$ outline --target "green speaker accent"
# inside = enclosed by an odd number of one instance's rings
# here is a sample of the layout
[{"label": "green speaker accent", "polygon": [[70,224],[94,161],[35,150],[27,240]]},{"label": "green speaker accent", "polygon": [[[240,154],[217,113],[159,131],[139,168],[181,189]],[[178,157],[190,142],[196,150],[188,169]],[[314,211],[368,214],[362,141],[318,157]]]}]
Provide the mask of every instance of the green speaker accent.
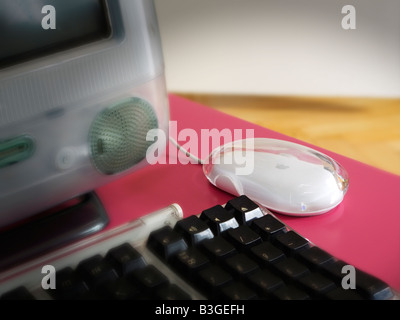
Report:
[{"label": "green speaker accent", "polygon": [[4,141],[0,141],[0,168],[6,167],[23,161],[31,157],[34,153],[35,147],[33,139],[28,136],[20,136],[15,138],[6,140]]},{"label": "green speaker accent", "polygon": [[128,169],[138,163],[146,157],[146,151],[153,141],[146,141],[146,136],[149,130],[158,128],[158,124],[157,117],[152,106],[145,100],[138,98],[130,98],[108,108],[98,114],[91,126],[89,136],[89,141],[92,159],[95,166],[101,173],[109,175],[118,173]]}]

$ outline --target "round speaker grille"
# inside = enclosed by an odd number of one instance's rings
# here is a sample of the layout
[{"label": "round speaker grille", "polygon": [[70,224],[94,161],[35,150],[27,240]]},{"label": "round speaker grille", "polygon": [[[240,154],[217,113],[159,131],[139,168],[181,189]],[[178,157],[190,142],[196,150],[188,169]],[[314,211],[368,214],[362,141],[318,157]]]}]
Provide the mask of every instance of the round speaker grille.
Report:
[{"label": "round speaker grille", "polygon": [[104,110],[96,117],[92,124],[89,135],[89,139],[91,154],[95,167],[101,172],[105,174],[113,174],[118,173],[130,168],[145,158],[147,149],[154,141],[146,141],[146,136],[149,130],[158,128],[158,124],[157,117],[151,105],[146,101],[139,98],[131,98]]}]

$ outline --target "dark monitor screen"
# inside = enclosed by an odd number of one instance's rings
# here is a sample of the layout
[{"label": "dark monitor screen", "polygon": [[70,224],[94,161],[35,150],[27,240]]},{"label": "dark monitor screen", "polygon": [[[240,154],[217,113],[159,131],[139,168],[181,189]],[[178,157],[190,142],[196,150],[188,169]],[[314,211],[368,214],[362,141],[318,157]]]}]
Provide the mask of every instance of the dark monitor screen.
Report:
[{"label": "dark monitor screen", "polygon": [[0,0],[0,67],[12,65],[45,55],[64,50],[109,37],[111,30],[104,0]]}]

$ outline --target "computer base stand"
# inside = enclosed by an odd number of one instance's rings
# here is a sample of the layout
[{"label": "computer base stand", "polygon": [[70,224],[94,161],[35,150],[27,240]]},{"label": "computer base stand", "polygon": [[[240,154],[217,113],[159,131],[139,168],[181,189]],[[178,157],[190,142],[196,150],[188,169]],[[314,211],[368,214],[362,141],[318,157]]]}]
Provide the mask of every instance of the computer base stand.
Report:
[{"label": "computer base stand", "polygon": [[54,250],[102,230],[108,224],[109,219],[103,206],[95,192],[91,192],[68,201],[56,207],[39,214],[15,227],[6,230],[0,233],[0,272]]}]

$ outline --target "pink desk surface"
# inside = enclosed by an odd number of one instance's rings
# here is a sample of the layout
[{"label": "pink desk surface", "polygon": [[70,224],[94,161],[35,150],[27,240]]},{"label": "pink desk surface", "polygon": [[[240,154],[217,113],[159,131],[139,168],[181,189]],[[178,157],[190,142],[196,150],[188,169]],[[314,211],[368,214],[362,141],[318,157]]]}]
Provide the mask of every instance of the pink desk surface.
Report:
[{"label": "pink desk surface", "polygon": [[[397,290],[400,290],[400,177],[317,147],[311,146],[334,158],[346,168],[350,177],[350,186],[344,200],[337,208],[321,216],[297,218],[277,215],[286,223],[318,246],[340,259],[380,278]],[[201,166],[193,164],[183,165],[179,164],[158,164],[150,166],[98,189],[97,192],[110,216],[110,228],[131,220],[174,203],[178,203],[183,209],[185,216],[202,213],[201,211],[214,205],[226,203],[232,196],[216,188],[209,183],[203,174]],[[255,137],[275,138],[299,142],[294,139],[219,112],[176,96],[170,95],[171,120],[177,121],[178,132],[186,128],[194,129],[200,134],[201,129],[242,129],[251,128],[255,130]]]}]

